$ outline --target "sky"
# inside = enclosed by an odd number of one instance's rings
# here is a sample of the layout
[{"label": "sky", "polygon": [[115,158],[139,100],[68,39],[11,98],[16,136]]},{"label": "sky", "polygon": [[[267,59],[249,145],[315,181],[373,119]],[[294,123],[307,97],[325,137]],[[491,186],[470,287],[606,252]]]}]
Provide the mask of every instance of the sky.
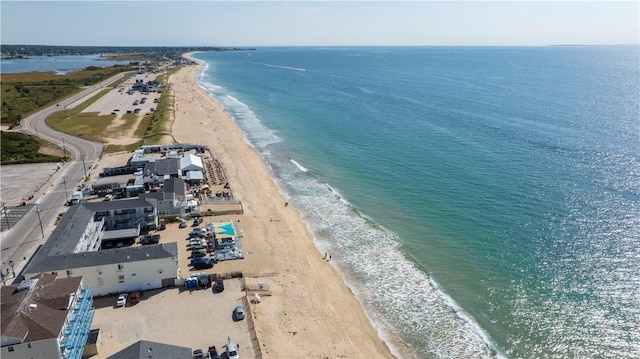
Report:
[{"label": "sky", "polygon": [[2,0],[0,4],[0,43],[7,44],[101,46],[375,46],[525,46],[638,44],[640,40],[640,1],[619,1],[447,1],[104,1],[56,1]]}]

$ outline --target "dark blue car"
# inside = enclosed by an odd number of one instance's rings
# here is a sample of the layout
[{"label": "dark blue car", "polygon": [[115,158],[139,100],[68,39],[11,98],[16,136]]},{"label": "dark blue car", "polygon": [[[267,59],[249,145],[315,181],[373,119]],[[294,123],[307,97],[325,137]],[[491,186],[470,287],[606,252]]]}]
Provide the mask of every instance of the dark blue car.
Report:
[{"label": "dark blue car", "polygon": [[213,260],[211,258],[207,257],[199,257],[191,259],[191,265],[196,269],[201,269],[212,268],[214,264]]}]

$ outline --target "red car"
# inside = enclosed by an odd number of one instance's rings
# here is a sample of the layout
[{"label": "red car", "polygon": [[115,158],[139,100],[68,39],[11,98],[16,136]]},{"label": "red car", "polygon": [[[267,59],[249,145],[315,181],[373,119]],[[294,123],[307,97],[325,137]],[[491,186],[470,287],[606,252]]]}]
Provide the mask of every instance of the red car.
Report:
[{"label": "red car", "polygon": [[140,291],[135,291],[131,293],[130,298],[131,302],[133,303],[137,303],[141,300],[142,294],[142,292]]}]

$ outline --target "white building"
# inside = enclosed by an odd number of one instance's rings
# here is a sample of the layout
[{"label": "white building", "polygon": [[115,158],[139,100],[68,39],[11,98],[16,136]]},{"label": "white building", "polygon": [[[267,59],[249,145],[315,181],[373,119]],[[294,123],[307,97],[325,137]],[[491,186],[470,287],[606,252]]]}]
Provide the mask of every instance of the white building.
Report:
[{"label": "white building", "polygon": [[[92,287],[93,295],[103,295],[127,291],[161,288],[165,285],[172,285],[173,279],[177,277],[178,265],[177,242],[133,247],[125,247],[110,249],[100,249],[104,235],[104,217],[100,217],[84,205],[72,206],[49,238],[33,257],[23,272],[25,278],[29,279],[43,273],[49,273],[62,277],[83,276],[84,282]],[[100,218],[97,222],[94,218]]]},{"label": "white building", "polygon": [[180,159],[180,168],[182,172],[193,171],[202,171],[204,169],[202,159],[198,156],[191,154],[187,154]]}]

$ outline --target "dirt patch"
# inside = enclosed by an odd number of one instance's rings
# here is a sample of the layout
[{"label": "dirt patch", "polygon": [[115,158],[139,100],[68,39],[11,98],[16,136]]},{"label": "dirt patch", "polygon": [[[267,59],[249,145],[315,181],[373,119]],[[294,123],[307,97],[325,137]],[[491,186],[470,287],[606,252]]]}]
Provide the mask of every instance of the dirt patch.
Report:
[{"label": "dirt patch", "polygon": [[134,119],[130,119],[129,116],[118,115],[105,130],[106,137],[103,138],[110,144],[119,145],[130,145],[140,140],[135,137],[135,133],[143,119],[143,115],[137,115]]},{"label": "dirt patch", "polygon": [[58,146],[48,142],[47,143],[41,146],[39,150],[39,154],[50,155],[59,157],[63,157],[66,156],[66,155],[62,149]]}]

